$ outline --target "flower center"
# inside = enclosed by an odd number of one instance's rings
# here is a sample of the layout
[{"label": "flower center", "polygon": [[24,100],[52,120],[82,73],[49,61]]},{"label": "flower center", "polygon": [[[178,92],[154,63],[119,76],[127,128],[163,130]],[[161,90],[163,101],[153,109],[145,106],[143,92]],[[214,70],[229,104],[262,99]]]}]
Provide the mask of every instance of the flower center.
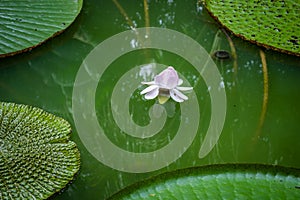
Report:
[{"label": "flower center", "polygon": [[168,96],[169,97],[170,96],[169,91],[169,89],[161,88],[159,88],[159,95],[162,96]]}]

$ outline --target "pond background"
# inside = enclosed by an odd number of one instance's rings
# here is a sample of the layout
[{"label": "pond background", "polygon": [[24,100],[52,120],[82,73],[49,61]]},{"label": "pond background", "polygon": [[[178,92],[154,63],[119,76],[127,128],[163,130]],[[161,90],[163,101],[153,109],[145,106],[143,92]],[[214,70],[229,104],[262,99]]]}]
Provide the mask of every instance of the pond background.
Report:
[{"label": "pond background", "polygon": [[[75,141],[81,153],[81,166],[80,171],[73,182],[62,192],[53,199],[103,199],[132,183],[163,172],[188,167],[222,163],[254,163],[273,164],[291,167],[300,168],[299,146],[300,142],[299,122],[300,118],[300,70],[299,57],[291,56],[264,49],[268,71],[268,96],[267,109],[263,126],[259,127],[263,103],[264,91],[262,63],[260,55],[260,47],[230,35],[236,48],[237,60],[233,58],[226,60],[215,60],[225,84],[227,99],[227,115],[223,131],[217,144],[209,154],[203,159],[198,159],[198,153],[210,119],[210,101],[208,89],[201,77],[195,77],[195,71],[191,65],[178,56],[168,52],[149,49],[146,57],[144,50],[134,51],[119,58],[111,64],[101,79],[102,87],[97,88],[96,101],[97,118],[101,118],[100,124],[105,123],[109,138],[125,148],[137,151],[148,151],[152,148],[166,145],[176,132],[180,114],[179,105],[169,100],[165,105],[169,114],[167,126],[163,128],[169,132],[168,137],[156,138],[138,149],[128,144],[131,140],[126,137],[122,138],[115,130],[111,117],[109,104],[111,92],[119,77],[131,68],[153,60],[168,65],[173,65],[193,85],[199,101],[201,119],[199,123],[199,129],[195,140],[181,158],[167,167],[154,172],[138,174],[121,172],[110,168],[97,161],[86,149],[80,140],[73,121],[72,112],[72,91],[76,74],[83,60],[93,48],[106,39],[116,34],[131,29],[113,1],[85,0],[81,14],[65,32],[27,53],[0,59],[0,100],[36,106],[66,119],[72,124],[71,140]],[[174,1],[149,1],[149,8],[150,26],[172,29],[183,33],[193,38],[209,52],[220,49],[230,51],[229,41],[218,25],[209,15],[203,6],[195,1],[182,0]],[[130,103],[134,122],[145,126],[149,121],[146,110],[152,105],[155,101],[143,101],[137,90]],[[143,2],[134,0],[130,1],[120,0],[120,4],[137,27],[145,27],[145,22]],[[217,38],[217,47],[212,47]],[[237,71],[232,70],[237,62]]]}]

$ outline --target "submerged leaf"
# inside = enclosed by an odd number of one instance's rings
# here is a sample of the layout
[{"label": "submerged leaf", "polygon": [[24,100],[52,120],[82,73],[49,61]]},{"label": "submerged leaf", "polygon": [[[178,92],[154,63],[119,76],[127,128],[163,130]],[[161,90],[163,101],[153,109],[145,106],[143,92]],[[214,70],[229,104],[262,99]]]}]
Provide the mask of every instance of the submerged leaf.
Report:
[{"label": "submerged leaf", "polygon": [[112,196],[110,199],[190,199],[300,199],[300,170],[289,168],[262,165],[230,164],[225,164],[223,165],[214,165],[180,170],[159,175],[143,182],[140,182],[133,185]]},{"label": "submerged leaf", "polygon": [[79,152],[74,142],[68,140],[71,130],[69,123],[63,119],[55,116],[40,109],[28,106],[2,102],[0,105],[0,199],[45,199],[65,187],[68,182],[72,180],[75,173],[79,170],[80,162],[80,157]]},{"label": "submerged leaf", "polygon": [[79,13],[81,9],[83,0],[34,0],[36,1],[28,0],[1,0],[0,7],[0,57],[11,55],[33,48],[51,37],[67,28],[72,23]]},{"label": "submerged leaf", "polygon": [[300,19],[299,15],[300,9],[300,5],[299,1],[291,0],[264,1],[256,0],[244,1],[246,0],[238,0],[234,1],[230,0],[204,0],[206,6],[211,13],[220,23],[226,27],[236,35],[255,43],[275,50],[300,56]]}]

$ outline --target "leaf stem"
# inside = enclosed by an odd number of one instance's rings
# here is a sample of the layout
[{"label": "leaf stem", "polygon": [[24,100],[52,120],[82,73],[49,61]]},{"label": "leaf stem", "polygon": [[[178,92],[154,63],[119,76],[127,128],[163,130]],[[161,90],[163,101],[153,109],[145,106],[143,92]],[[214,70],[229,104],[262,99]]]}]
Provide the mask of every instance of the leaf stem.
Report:
[{"label": "leaf stem", "polygon": [[237,56],[236,49],[233,42],[231,38],[227,33],[225,30],[226,29],[221,29],[222,31],[225,35],[229,43],[233,59],[234,60],[233,65],[234,74],[237,75],[238,69]]},{"label": "leaf stem", "polygon": [[145,27],[150,27],[150,23],[149,12],[148,13],[149,7],[147,1],[148,0],[144,0],[144,7],[145,21]]},{"label": "leaf stem", "polygon": [[261,49],[260,51],[260,55],[262,63],[263,77],[263,99],[262,108],[259,121],[258,127],[256,133],[255,138],[256,140],[259,136],[261,132],[262,127],[265,121],[266,111],[267,111],[268,97],[269,88],[268,79],[268,75],[267,64],[265,54]]},{"label": "leaf stem", "polygon": [[135,30],[136,27],[133,22],[128,16],[126,12],[123,8],[119,3],[117,0],[112,0],[113,2],[116,6],[120,12],[124,17],[127,22],[128,26],[129,25],[132,30]]}]

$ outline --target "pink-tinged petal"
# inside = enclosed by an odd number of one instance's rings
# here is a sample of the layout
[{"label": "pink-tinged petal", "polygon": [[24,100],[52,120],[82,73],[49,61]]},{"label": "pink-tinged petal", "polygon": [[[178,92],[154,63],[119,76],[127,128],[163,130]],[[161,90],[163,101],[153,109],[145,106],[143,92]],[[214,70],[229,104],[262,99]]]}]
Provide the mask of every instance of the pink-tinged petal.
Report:
[{"label": "pink-tinged petal", "polygon": [[176,87],[177,90],[184,91],[188,91],[193,89],[193,87]]},{"label": "pink-tinged petal", "polygon": [[159,86],[155,85],[150,85],[150,86],[141,91],[140,95],[141,93],[142,95],[152,91],[155,90],[159,91],[158,90]]},{"label": "pink-tinged petal", "polygon": [[185,100],[181,98],[174,93],[174,90],[170,90],[170,95],[173,100],[177,102],[179,102],[179,103],[184,101]]},{"label": "pink-tinged petal", "polygon": [[151,82],[141,82],[141,84],[152,85],[156,84],[155,83],[154,81],[149,81]]},{"label": "pink-tinged petal", "polygon": [[148,99],[153,99],[157,97],[159,93],[159,88],[157,88],[145,94],[145,99],[150,100]]},{"label": "pink-tinged petal", "polygon": [[188,97],[182,93],[178,90],[177,89],[173,89],[174,94],[178,96],[179,97],[184,100],[188,100]]},{"label": "pink-tinged petal", "polygon": [[178,83],[179,80],[178,75],[176,71],[173,67],[168,67],[168,68],[164,70],[154,78],[155,84],[159,85],[161,88],[172,89],[176,87]]},{"label": "pink-tinged petal", "polygon": [[180,78],[178,81],[178,85],[177,83],[178,86],[182,84],[183,82],[182,78],[181,80]]}]

